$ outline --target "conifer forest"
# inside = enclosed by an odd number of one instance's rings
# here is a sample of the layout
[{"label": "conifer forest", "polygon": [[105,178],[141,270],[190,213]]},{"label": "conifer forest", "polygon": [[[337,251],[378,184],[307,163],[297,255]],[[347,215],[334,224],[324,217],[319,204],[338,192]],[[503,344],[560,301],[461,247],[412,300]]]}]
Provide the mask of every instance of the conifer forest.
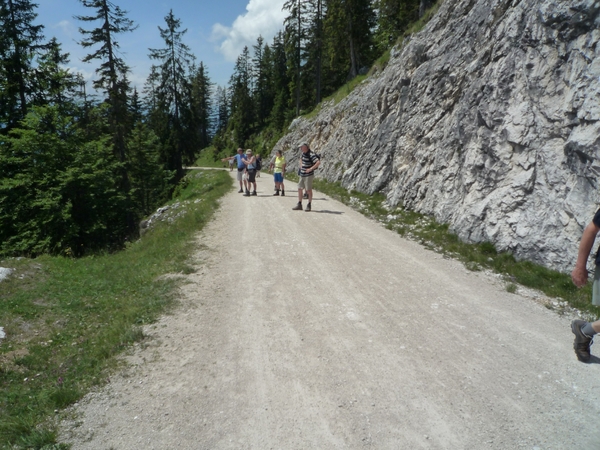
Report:
[{"label": "conifer forest", "polygon": [[289,0],[283,5],[287,15],[279,33],[268,43],[259,35],[251,49],[246,46],[238,57],[227,85],[219,86],[210,81],[210,70],[186,43],[186,24],[170,9],[157,29],[164,46],[146,49],[153,66],[141,90],[130,83],[131,68],[118,46],[119,37],[126,33],[136,33],[136,20],[117,4],[119,0],[79,0],[88,14],[76,16],[79,29],[78,43],[87,51],[84,60],[96,73],[91,83],[68,69],[69,55],[63,52],[61,43],[47,34],[43,24],[37,22],[36,4],[30,0],[0,0],[0,256],[35,256],[43,253],[74,256],[121,249],[128,240],[137,238],[139,221],[169,199],[184,176],[184,166],[193,164],[202,149],[210,148],[214,159],[232,154],[238,146],[257,148],[264,156],[294,118],[309,112],[325,98],[358,75],[366,73],[375,60],[391,48],[411,23],[418,19],[433,2],[426,0]]}]

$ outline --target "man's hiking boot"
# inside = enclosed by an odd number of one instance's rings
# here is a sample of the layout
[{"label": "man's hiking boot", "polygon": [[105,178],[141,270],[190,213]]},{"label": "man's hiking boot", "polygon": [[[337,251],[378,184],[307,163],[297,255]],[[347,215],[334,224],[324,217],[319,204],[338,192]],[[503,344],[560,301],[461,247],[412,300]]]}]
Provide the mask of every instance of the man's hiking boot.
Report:
[{"label": "man's hiking boot", "polygon": [[241,189],[237,192],[239,193],[243,193],[244,192],[243,189]]},{"label": "man's hiking boot", "polygon": [[298,202],[296,206],[291,209],[296,210],[301,210],[303,209],[302,204],[303,203]]},{"label": "man's hiking boot", "polygon": [[245,195],[249,196],[250,195],[250,191],[246,189],[245,191]]},{"label": "man's hiking boot", "polygon": [[257,196],[257,192],[255,191],[253,191],[251,195],[253,196]]},{"label": "man's hiking boot", "polygon": [[574,345],[574,349],[577,357],[579,361],[584,362],[589,362],[591,357],[590,352],[590,347],[593,339],[582,333],[581,328],[587,323],[582,320],[574,320],[571,325],[572,331],[575,335]]},{"label": "man's hiking boot", "polygon": [[311,203],[308,203],[305,209],[305,212],[310,212],[311,210]]},{"label": "man's hiking boot", "polygon": [[279,196],[280,194],[278,189],[273,195],[274,196]]},{"label": "man's hiking boot", "polygon": [[281,196],[285,196],[285,191],[283,190],[281,190]]},{"label": "man's hiking boot", "polygon": [[245,196],[250,196],[250,193],[251,192],[247,191],[242,195]]}]

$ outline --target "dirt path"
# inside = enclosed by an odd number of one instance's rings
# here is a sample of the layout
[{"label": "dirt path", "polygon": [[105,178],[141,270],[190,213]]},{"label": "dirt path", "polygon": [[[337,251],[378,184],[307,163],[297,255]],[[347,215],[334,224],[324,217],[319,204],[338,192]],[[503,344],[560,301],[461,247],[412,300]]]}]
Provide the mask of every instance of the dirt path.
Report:
[{"label": "dirt path", "polygon": [[74,444],[73,449],[360,449],[591,449],[600,447],[600,363],[584,365],[575,360],[568,318],[562,318],[528,298],[508,293],[494,275],[467,271],[461,263],[439,257],[322,194],[316,192],[312,213],[292,211],[295,184],[287,182],[288,197],[272,197],[272,178],[267,173],[258,179],[259,196],[246,198],[234,192],[226,196],[217,217],[198,238],[197,261],[200,268],[183,288],[183,306],[173,315],[167,316],[146,331],[151,337],[148,347],[134,351],[131,368],[113,379],[107,389],[90,395],[78,406],[79,419],[65,425],[61,439]]}]

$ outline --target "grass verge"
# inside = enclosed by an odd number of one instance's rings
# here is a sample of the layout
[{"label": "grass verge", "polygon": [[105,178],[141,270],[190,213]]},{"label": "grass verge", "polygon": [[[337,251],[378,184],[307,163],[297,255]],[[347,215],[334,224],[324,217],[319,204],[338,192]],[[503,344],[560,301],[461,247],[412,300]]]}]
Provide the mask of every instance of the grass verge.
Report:
[{"label": "grass verge", "polygon": [[161,276],[170,273],[188,273],[194,270],[189,261],[194,246],[190,245],[194,234],[204,226],[218,207],[217,200],[231,189],[232,183],[228,173],[223,171],[195,171],[188,174],[179,188],[177,201],[185,204],[185,213],[170,224],[159,223],[141,239],[128,245],[124,251],[76,259],[44,256],[34,259],[17,258],[0,261],[0,266],[13,269],[12,274],[0,283],[0,325],[7,335],[0,343],[0,381],[2,392],[0,399],[0,449],[61,449],[69,447],[56,444],[57,432],[54,416],[62,409],[77,401],[93,387],[106,383],[111,372],[119,363],[117,355],[132,344],[143,340],[142,325],[151,323],[174,305],[177,279]]},{"label": "grass verge", "polygon": [[211,146],[200,151],[199,158],[194,162],[195,166],[200,167],[205,167],[224,168],[229,167],[228,162],[222,162],[215,154],[215,149]]},{"label": "grass verge", "polygon": [[406,210],[402,207],[388,208],[385,203],[385,197],[381,194],[367,195],[359,192],[346,190],[338,183],[331,183],[316,178],[314,188],[352,207],[363,214],[380,222],[390,229],[405,237],[415,240],[437,253],[463,261],[468,270],[490,270],[503,275],[507,291],[513,293],[517,292],[517,285],[535,289],[550,297],[557,299],[557,305],[549,304],[548,307],[561,311],[565,303],[575,309],[577,313],[591,321],[600,316],[600,308],[591,304],[591,283],[581,289],[576,288],[572,282],[569,275],[554,271],[528,261],[517,261],[510,253],[497,251],[491,243],[470,244],[460,241],[457,235],[449,231],[448,225],[439,223],[430,217]]}]

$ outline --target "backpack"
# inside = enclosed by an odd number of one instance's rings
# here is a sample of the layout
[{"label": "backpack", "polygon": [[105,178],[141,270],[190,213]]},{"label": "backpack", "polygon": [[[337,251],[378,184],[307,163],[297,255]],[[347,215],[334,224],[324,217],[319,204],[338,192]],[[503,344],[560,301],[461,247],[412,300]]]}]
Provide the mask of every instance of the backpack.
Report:
[{"label": "backpack", "polygon": [[255,169],[258,170],[256,171],[261,170],[262,166],[261,159],[256,158],[255,161]]}]

